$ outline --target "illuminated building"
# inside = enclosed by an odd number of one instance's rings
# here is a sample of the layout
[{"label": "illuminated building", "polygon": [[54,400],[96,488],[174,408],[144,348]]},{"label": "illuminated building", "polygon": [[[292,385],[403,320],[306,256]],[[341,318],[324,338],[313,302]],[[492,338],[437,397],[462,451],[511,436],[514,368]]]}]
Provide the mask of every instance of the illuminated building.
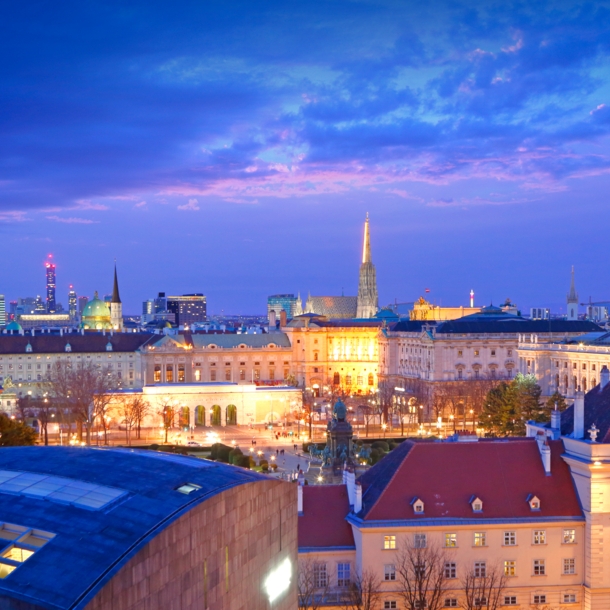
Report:
[{"label": "illuminated building", "polygon": [[58,313],[51,314],[41,313],[39,314],[23,314],[18,317],[19,322],[24,329],[58,327],[68,328],[73,325],[73,321],[69,315],[70,314]]},{"label": "illuminated building", "polygon": [[69,315],[71,320],[76,320],[77,316],[77,295],[71,284],[68,297]]},{"label": "illuminated building", "polygon": [[111,315],[110,309],[105,302],[99,299],[98,292],[94,291],[94,298],[87,303],[83,310],[81,317],[80,328],[87,330],[112,330]]},{"label": "illuminated building", "polygon": [[2,294],[0,294],[0,326],[4,326],[6,323],[6,307],[5,296]]},{"label": "illuminated building", "polygon": [[46,269],[46,313],[52,314],[56,312],[56,268],[55,264],[51,262],[47,262],[45,265]]},{"label": "illuminated building", "polygon": [[283,309],[286,312],[287,318],[290,319],[294,317],[297,305],[297,297],[293,294],[277,294],[275,295],[270,295],[267,300],[267,317],[269,318],[271,311],[275,311],[276,317],[278,320],[280,318],[280,314]]},{"label": "illuminated building", "polygon": [[202,294],[197,293],[179,296],[167,296],[167,311],[175,314],[176,318],[176,323],[180,326],[189,326],[194,323],[199,322],[205,322],[207,318],[207,314],[206,297]]},{"label": "illuminated building", "polygon": [[137,610],[145,608],[172,608],[178,610],[246,610],[250,609],[297,610],[297,518],[295,486],[246,469],[197,458],[147,451],[77,447],[11,447],[1,454],[0,512],[4,546],[0,560],[0,607],[24,610]]},{"label": "illuminated building", "polygon": [[373,318],[376,314],[378,310],[378,296],[376,278],[376,269],[372,262],[370,243],[369,218],[367,213],[364,230],[363,248],[362,263],[360,268],[356,318]]},{"label": "illuminated building", "polygon": [[575,289],[574,272],[574,268],[572,265],[571,276],[571,281],[570,290],[567,296],[567,320],[578,320],[578,295]]}]

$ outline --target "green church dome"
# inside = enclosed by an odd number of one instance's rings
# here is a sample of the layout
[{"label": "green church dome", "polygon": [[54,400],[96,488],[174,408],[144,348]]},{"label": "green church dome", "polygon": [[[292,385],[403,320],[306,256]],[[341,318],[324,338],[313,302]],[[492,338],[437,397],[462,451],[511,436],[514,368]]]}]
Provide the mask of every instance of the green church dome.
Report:
[{"label": "green church dome", "polygon": [[22,331],[23,329],[21,325],[15,321],[12,321],[4,328],[8,331]]},{"label": "green church dome", "polygon": [[111,313],[108,305],[103,301],[98,298],[98,294],[96,291],[94,297],[91,301],[89,301],[83,310],[82,315],[82,319],[89,318],[101,318],[99,317],[110,318]]}]

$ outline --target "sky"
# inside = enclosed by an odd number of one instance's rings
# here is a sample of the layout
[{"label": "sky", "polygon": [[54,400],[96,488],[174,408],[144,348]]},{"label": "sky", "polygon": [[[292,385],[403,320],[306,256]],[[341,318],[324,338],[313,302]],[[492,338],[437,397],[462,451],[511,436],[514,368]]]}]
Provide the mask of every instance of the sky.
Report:
[{"label": "sky", "polygon": [[158,293],[206,293],[209,313],[263,313],[269,293],[356,294],[364,217],[370,214],[372,255],[377,269],[380,305],[416,300],[422,294],[441,305],[466,305],[472,288],[478,305],[510,298],[523,309],[544,305],[563,312],[573,264],[580,300],[610,300],[606,235],[600,228],[610,209],[610,3],[548,1],[407,2],[400,0],[165,2],[5,2],[0,20],[0,227],[3,261],[0,267],[0,291],[9,300],[44,293],[44,260],[51,253],[57,266],[58,300],[66,306],[69,283],[81,294],[110,293],[116,258],[125,313],[140,313],[142,301]]}]

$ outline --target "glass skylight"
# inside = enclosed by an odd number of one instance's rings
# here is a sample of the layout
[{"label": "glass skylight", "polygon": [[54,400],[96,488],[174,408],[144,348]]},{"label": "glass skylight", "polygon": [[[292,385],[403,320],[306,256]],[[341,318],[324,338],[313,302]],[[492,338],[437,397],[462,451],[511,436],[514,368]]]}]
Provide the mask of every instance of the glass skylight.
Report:
[{"label": "glass skylight", "polygon": [[202,487],[198,485],[193,483],[186,483],[177,488],[176,490],[184,494],[189,494],[201,488]]},{"label": "glass skylight", "polygon": [[20,565],[25,562],[32,556],[42,547],[55,537],[55,534],[48,532],[7,523],[0,523],[0,538],[13,541],[8,548],[3,551],[0,557],[0,579],[4,579],[8,576]]},{"label": "glass skylight", "polygon": [[[68,478],[27,472],[0,470],[0,493],[5,493],[50,500],[60,503],[67,504],[90,510],[101,510],[126,495],[127,491]],[[0,538],[11,539],[2,533],[4,533],[0,528]]]}]

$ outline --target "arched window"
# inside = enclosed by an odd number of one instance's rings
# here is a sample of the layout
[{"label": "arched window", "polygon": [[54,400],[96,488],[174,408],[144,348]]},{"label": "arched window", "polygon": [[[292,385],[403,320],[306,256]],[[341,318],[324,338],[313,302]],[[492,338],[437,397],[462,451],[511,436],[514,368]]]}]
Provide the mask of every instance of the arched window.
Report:
[{"label": "arched window", "polygon": [[221,409],[219,405],[213,405],[211,408],[211,425],[221,425]]},{"label": "arched window", "polygon": [[172,364],[167,364],[166,367],[166,376],[165,381],[168,383],[173,383],[174,379],[174,369]]},{"label": "arched window", "polygon": [[333,385],[337,386],[340,385],[340,374],[337,372],[335,372],[333,378]]},{"label": "arched window", "polygon": [[585,377],[583,377],[582,380],[582,385],[581,387],[583,392],[587,392],[587,381]]},{"label": "arched window", "polygon": [[319,355],[317,351],[315,351],[314,354],[314,361],[318,361],[319,357]]},{"label": "arched window", "polygon": [[179,364],[178,367],[178,382],[180,382],[184,383],[185,381],[185,365],[183,364]]},{"label": "arched window", "polygon": [[237,410],[236,406],[231,404],[227,406],[226,411],[226,421],[227,425],[237,425]]},{"label": "arched window", "polygon": [[200,425],[205,426],[206,422],[205,417],[205,408],[201,405],[200,405],[196,407],[195,414],[195,421],[196,425]]},{"label": "arched window", "polygon": [[155,365],[154,368],[154,378],[153,376],[154,382],[160,382],[161,380],[161,365]]},{"label": "arched window", "polygon": [[190,424],[190,411],[189,407],[182,407],[179,412],[179,426],[182,428],[188,428]]},{"label": "arched window", "polygon": [[368,385],[370,386],[374,386],[374,377],[373,373],[369,373],[368,378]]},{"label": "arched window", "polygon": [[573,376],[573,384],[574,390],[577,390],[578,386],[577,377],[575,376]]}]

